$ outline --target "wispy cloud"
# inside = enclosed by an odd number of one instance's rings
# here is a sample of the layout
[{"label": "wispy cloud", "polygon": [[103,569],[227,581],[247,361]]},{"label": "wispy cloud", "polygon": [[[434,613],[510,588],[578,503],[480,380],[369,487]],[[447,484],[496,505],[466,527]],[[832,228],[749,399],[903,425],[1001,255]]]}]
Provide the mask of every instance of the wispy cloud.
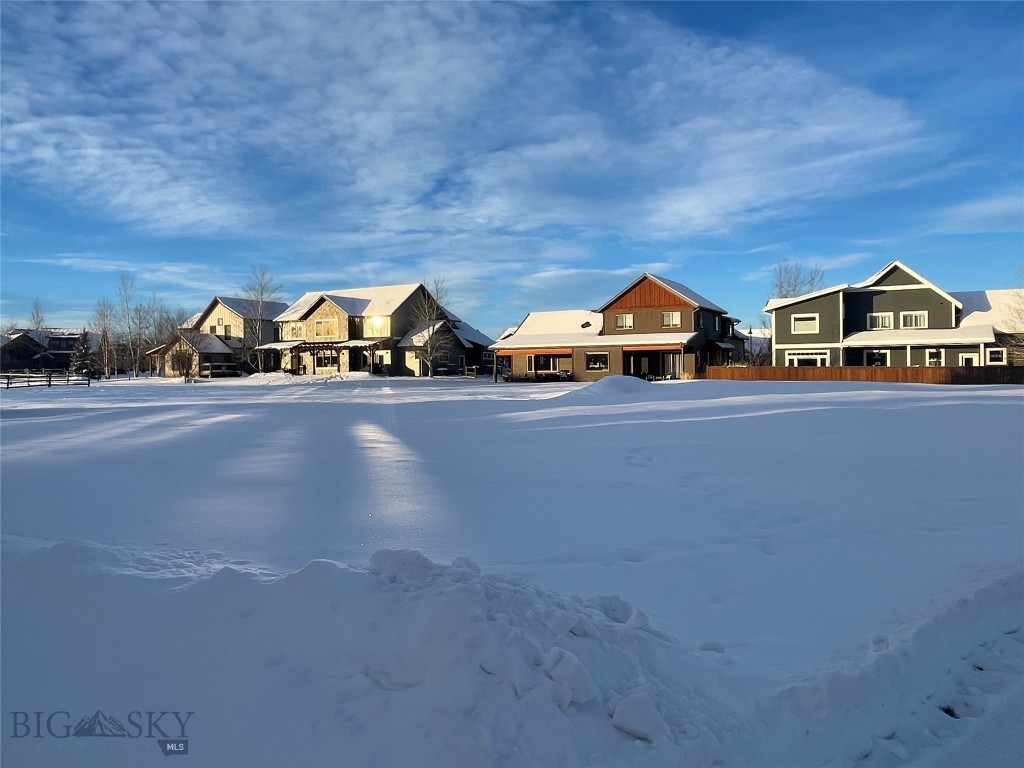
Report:
[{"label": "wispy cloud", "polygon": [[784,261],[812,268],[816,267],[826,271],[843,268],[862,262],[867,259],[872,258],[873,254],[866,252],[856,252],[832,256],[799,256],[764,265],[744,275],[741,279],[746,282],[757,282],[770,277],[778,265]]},{"label": "wispy cloud", "polygon": [[964,202],[945,208],[935,215],[935,224],[928,230],[932,233],[959,234],[1024,232],[1024,189],[1018,189]]},{"label": "wispy cloud", "polygon": [[761,46],[706,38],[627,6],[590,6],[575,14],[546,5],[297,3],[5,5],[3,64],[3,172],[52,196],[117,221],[162,234],[265,235],[315,243],[333,237],[340,248],[384,248],[425,235],[531,237],[580,231],[657,242],[739,229],[804,210],[819,200],[851,197],[926,172],[941,145],[899,102],[835,80],[801,60]]}]

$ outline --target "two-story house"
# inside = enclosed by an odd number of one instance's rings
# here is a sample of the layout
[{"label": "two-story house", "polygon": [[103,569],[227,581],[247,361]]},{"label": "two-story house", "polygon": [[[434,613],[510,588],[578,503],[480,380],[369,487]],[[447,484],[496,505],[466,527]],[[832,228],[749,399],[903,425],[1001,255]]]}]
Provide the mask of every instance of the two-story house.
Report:
[{"label": "two-story house", "polygon": [[426,345],[437,358],[434,362],[449,371],[483,364],[491,340],[443,308],[439,308],[444,317],[424,318],[424,308],[436,304],[424,285],[417,283],[307,292],[275,318],[277,340],[261,347],[282,354],[281,368],[297,375],[309,375],[363,371],[393,375],[423,375],[427,369],[424,358],[425,338],[436,333],[451,333],[450,344]]},{"label": "two-story house", "polygon": [[709,365],[723,364],[742,359],[744,337],[736,331],[736,319],[728,316],[725,310],[681,283],[645,272],[595,311],[581,310],[530,313],[518,327],[504,334],[491,348],[503,361],[508,377],[516,380],[553,378],[592,381],[610,374],[623,374],[652,379],[667,379],[698,375]]},{"label": "two-story house", "polygon": [[[0,370],[68,370],[75,348],[84,330],[80,328],[49,328],[36,329],[14,328],[7,331],[0,339]],[[91,351],[98,349],[98,336],[93,332],[86,331]]]},{"label": "two-story house", "polygon": [[[262,344],[275,338],[274,318],[288,307],[286,303],[266,301],[261,303],[246,298],[217,296],[212,299],[205,309],[191,317],[182,324],[178,338],[169,344],[147,352],[147,357],[157,365],[160,372],[165,376],[186,375],[180,368],[192,364],[192,369],[187,375],[212,376],[254,371],[259,368],[255,350]],[[263,370],[276,370],[280,365],[279,357],[268,351],[264,353]]]},{"label": "two-story house", "polygon": [[772,362],[779,366],[977,366],[1013,364],[1018,358],[1021,334],[1020,320],[1012,310],[1015,302],[1021,302],[1020,291],[1002,290],[948,293],[897,260],[859,284],[843,284],[799,296],[769,300],[764,309],[772,318]]}]

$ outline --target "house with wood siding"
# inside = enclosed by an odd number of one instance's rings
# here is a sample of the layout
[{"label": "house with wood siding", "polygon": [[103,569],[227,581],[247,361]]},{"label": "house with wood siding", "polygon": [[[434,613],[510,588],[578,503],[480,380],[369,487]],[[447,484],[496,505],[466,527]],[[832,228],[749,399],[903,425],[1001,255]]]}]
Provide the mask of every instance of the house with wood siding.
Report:
[{"label": "house with wood siding", "polygon": [[1024,336],[1024,297],[1019,289],[948,293],[899,261],[893,261],[861,283],[839,285],[794,297],[769,300],[764,309],[772,318],[772,362],[779,366],[997,366],[1024,364],[1020,342]]},{"label": "house with wood siding", "polygon": [[656,380],[680,378],[701,374],[707,365],[719,365],[742,359],[744,337],[736,331],[737,320],[728,316],[725,310],[681,283],[645,272],[596,310],[576,310],[530,313],[517,328],[503,335],[491,348],[501,359],[508,378],[515,380],[540,380],[551,378],[592,381],[611,374],[624,374]]},{"label": "house with wood siding", "polygon": [[425,375],[426,369],[423,353],[423,339],[426,334],[451,333],[450,343],[441,346],[434,367],[450,372],[483,365],[491,340],[444,308],[442,318],[425,322],[419,308],[432,299],[426,287],[419,283],[307,292],[275,318],[276,340],[261,347],[281,354],[281,368],[296,375],[319,375],[360,371],[414,376]]}]

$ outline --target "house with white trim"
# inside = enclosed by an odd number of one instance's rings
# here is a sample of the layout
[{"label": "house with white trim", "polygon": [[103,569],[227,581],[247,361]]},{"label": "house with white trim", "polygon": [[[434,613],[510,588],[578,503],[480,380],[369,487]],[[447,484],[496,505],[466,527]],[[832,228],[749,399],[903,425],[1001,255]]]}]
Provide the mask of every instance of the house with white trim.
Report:
[{"label": "house with white trim", "polygon": [[357,371],[415,376],[426,375],[428,369],[423,353],[425,337],[438,333],[450,334],[449,342],[436,347],[435,371],[450,373],[483,366],[492,340],[444,308],[440,308],[444,319],[424,321],[420,309],[424,304],[436,304],[423,284],[415,284],[350,288],[307,292],[275,318],[276,340],[259,348],[281,354],[281,368],[296,375],[319,375]]},{"label": "house with white trim", "polygon": [[843,284],[794,297],[771,299],[763,310],[770,315],[773,364],[779,366],[1002,366],[1024,363],[1021,357],[1021,341],[1024,336],[1021,307],[1024,300],[1021,290],[997,290],[948,293],[901,262],[895,260],[861,283]]},{"label": "house with white trim", "polygon": [[699,375],[708,366],[742,360],[745,337],[736,331],[737,319],[728,316],[725,310],[681,283],[644,272],[597,310],[573,310],[530,313],[517,327],[505,332],[491,348],[501,359],[506,378],[514,380],[540,380],[551,378],[567,380],[592,381],[610,374],[622,374],[651,379],[671,379]]}]

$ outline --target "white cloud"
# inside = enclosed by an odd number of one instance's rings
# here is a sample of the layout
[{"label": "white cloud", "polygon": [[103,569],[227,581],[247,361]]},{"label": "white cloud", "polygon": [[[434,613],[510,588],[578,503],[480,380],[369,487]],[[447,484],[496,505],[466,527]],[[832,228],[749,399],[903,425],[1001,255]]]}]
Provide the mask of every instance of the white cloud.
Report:
[{"label": "white cloud", "polygon": [[669,241],[696,234],[729,232],[804,209],[819,199],[848,197],[897,183],[902,174],[922,171],[921,152],[937,147],[900,103],[836,81],[800,60],[741,42],[710,40],[630,8],[449,4],[262,3],[161,5],[101,3],[5,8],[3,62],[3,173],[105,217],[162,234],[264,235],[315,244],[325,238],[372,250],[428,241],[430,237],[533,238],[582,231],[643,241]]},{"label": "white cloud", "polygon": [[935,216],[936,223],[931,229],[931,233],[962,234],[1011,232],[1024,232],[1024,190],[1017,189],[1011,191],[961,203],[941,210]]}]

